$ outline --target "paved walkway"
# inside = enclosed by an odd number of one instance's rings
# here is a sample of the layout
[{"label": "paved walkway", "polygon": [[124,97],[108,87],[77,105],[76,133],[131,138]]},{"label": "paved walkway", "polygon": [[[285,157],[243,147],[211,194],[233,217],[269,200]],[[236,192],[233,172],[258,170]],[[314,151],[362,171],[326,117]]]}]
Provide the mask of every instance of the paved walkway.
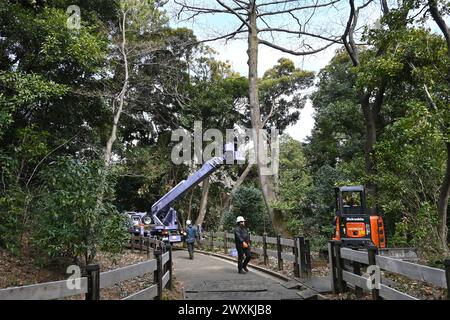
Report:
[{"label": "paved walkway", "polygon": [[303,299],[298,293],[300,289],[288,289],[288,283],[259,271],[249,267],[250,272],[244,275],[238,273],[236,263],[200,253],[195,253],[194,261],[189,259],[187,251],[173,251],[174,267],[174,272],[177,279],[184,283],[185,293],[186,300],[266,300]]}]

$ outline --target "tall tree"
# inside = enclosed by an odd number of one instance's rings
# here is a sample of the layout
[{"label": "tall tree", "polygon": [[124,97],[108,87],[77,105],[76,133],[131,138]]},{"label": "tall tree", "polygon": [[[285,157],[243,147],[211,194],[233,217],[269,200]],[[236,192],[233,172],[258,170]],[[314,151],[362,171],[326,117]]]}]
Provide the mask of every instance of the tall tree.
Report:
[{"label": "tall tree", "polygon": [[374,53],[371,59],[363,58],[364,53],[361,46],[357,42],[357,33],[360,15],[363,9],[374,3],[374,0],[369,0],[358,6],[355,4],[355,0],[349,0],[350,12],[345,31],[342,37],[345,48],[355,68],[364,68],[364,64],[371,66],[378,65],[381,72],[378,76],[375,76],[368,79],[364,77],[364,73],[360,73],[363,77],[360,76],[358,97],[365,123],[365,145],[364,149],[365,167],[365,171],[368,179],[366,185],[368,193],[376,199],[377,190],[376,186],[373,182],[373,177],[375,173],[375,166],[373,156],[373,148],[377,141],[378,133],[380,129],[380,116],[385,96],[386,91],[389,85],[389,74],[390,70],[389,57],[386,57],[389,50],[395,50],[396,42],[394,35],[396,31],[406,27],[408,20],[408,15],[413,6],[413,2],[409,0],[402,1],[397,9],[390,9],[387,0],[380,0],[382,11],[380,19],[377,23],[381,27],[386,27],[386,29],[375,27],[366,26],[367,30],[374,30],[372,32],[386,34],[374,42]]},{"label": "tall tree", "polygon": [[[450,137],[446,136],[446,145],[447,157],[445,174],[441,185],[438,205],[439,221],[439,235],[444,251],[449,252],[448,243],[448,230],[447,226],[448,208],[450,193]],[[446,74],[445,78],[450,88],[450,28],[445,19],[445,14],[449,15],[448,8],[448,1],[429,0],[428,3],[430,14],[444,36],[447,47],[447,70],[443,70]],[[447,136],[450,126],[449,119],[445,116],[444,120],[443,129]],[[450,89],[447,93],[447,104],[449,100]],[[442,7],[438,6],[442,3]]]},{"label": "tall tree", "polygon": [[[152,34],[161,30],[166,19],[158,7],[161,4],[156,0],[120,0],[118,14],[118,29],[115,38],[117,42],[116,47],[118,51],[118,57],[119,61],[112,59],[113,63],[118,63],[122,68],[121,72],[115,76],[120,79],[122,84],[119,93],[111,99],[111,106],[114,116],[110,135],[106,143],[104,154],[105,163],[108,167],[111,161],[113,144],[117,139],[117,133],[120,119],[124,110],[129,94],[130,76],[130,72],[138,66],[142,62],[143,56],[147,56],[155,50],[155,42],[148,38],[145,40],[145,35]],[[132,55],[133,61],[129,60]]]},{"label": "tall tree", "polygon": [[[223,39],[229,40],[245,33],[247,40],[248,72],[249,86],[249,103],[252,129],[259,133],[263,128],[263,121],[261,113],[258,80],[258,54],[260,44],[286,53],[299,56],[317,53],[340,41],[334,36],[327,37],[320,32],[308,29],[312,17],[320,12],[321,7],[327,9],[339,1],[312,1],[300,6],[298,1],[291,0],[270,2],[254,0],[246,0],[242,1],[234,0],[224,1],[216,0],[212,5],[210,1],[200,3],[188,0],[174,0],[181,7],[179,16],[186,13],[190,19],[201,14],[222,14],[234,18],[239,24],[234,30],[205,41],[213,41]],[[257,134],[253,139],[256,160],[261,188],[264,196],[265,203],[275,229],[281,232],[285,231],[285,222],[280,212],[274,211],[271,204],[277,199],[274,177],[273,175],[267,175],[263,161],[264,151],[264,143]],[[275,39],[274,34],[281,35],[294,35],[301,38],[299,50],[293,50],[279,43]],[[283,28],[288,20],[293,21],[298,28],[294,29]],[[272,34],[272,40],[267,40],[266,34]],[[326,44],[320,43],[325,40]]]}]

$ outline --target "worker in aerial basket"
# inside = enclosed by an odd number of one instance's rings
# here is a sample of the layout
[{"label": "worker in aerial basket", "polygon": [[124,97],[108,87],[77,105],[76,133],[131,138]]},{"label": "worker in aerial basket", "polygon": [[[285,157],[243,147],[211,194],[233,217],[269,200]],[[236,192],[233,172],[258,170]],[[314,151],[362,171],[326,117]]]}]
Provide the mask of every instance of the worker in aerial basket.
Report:
[{"label": "worker in aerial basket", "polygon": [[[247,266],[251,258],[250,239],[248,231],[245,225],[245,220],[242,216],[238,216],[236,221],[237,225],[234,231],[235,239],[235,243],[238,254],[238,273],[243,274],[249,272]],[[245,260],[243,259],[245,255]]]},{"label": "worker in aerial basket", "polygon": [[197,236],[197,231],[196,227],[193,226],[191,220],[187,220],[186,222],[187,226],[186,231],[186,241],[188,249],[190,259],[192,260],[194,257],[194,247]]}]

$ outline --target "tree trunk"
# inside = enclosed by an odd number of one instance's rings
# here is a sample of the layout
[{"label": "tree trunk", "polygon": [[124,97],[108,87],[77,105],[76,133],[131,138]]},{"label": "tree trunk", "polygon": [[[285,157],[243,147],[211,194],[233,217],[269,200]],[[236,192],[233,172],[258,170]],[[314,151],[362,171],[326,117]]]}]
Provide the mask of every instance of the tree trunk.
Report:
[{"label": "tree trunk", "polygon": [[202,195],[201,199],[200,204],[199,214],[196,221],[196,225],[202,225],[204,221],[207,209],[208,197],[209,190],[210,184],[210,176],[203,181],[202,188]]},{"label": "tree trunk", "polygon": [[126,13],[124,13],[122,19],[123,19],[121,29],[122,27],[122,42],[120,47],[121,52],[124,62],[124,80],[121,92],[119,94],[119,106],[114,116],[112,129],[111,134],[108,140],[105,148],[104,157],[105,165],[109,166],[111,162],[112,153],[112,149],[113,145],[117,138],[117,134],[118,124],[123,111],[126,93],[127,93],[129,80],[129,75],[128,58],[126,50]]},{"label": "tree trunk", "polygon": [[258,37],[257,18],[256,6],[255,1],[252,1],[249,16],[249,23],[250,27],[248,35],[248,48],[249,84],[249,100],[251,115],[252,128],[255,134],[253,138],[256,162],[258,169],[259,178],[264,200],[271,220],[275,229],[279,232],[281,232],[283,228],[283,220],[281,214],[275,212],[271,207],[271,203],[276,201],[276,196],[273,176],[266,175],[264,168],[266,166],[262,161],[262,155],[264,151],[263,144],[260,134],[262,127],[262,123],[259,100],[258,79],[258,49],[259,41]]},{"label": "tree trunk", "polygon": [[371,95],[365,94],[360,101],[364,116],[366,133],[364,153],[365,167],[365,172],[370,181],[366,183],[366,193],[376,199],[376,186],[372,183],[371,178],[374,173],[374,167],[373,154],[372,154],[374,146],[377,141],[377,133],[376,116],[373,111],[371,107],[370,102]]},{"label": "tree trunk", "polygon": [[245,180],[248,175],[250,172],[253,166],[253,164],[248,164],[246,168],[239,178],[236,181],[230,193],[230,195],[227,199],[225,206],[224,206],[226,210],[231,211],[232,209],[233,196],[237,191]]},{"label": "tree trunk", "polygon": [[[445,175],[441,186],[440,191],[438,206],[439,223],[438,234],[443,249],[447,254],[449,251],[447,239],[448,237],[447,218],[448,205],[450,189],[450,142],[446,142],[447,156]],[[447,54],[450,59],[450,30],[437,5],[437,0],[428,0],[431,15],[443,34],[447,45]],[[450,86],[450,66],[447,71],[447,75],[446,79]],[[444,128],[444,132],[448,130],[448,127]]]},{"label": "tree trunk", "polygon": [[447,239],[448,236],[447,219],[448,204],[450,192],[450,142],[446,143],[447,154],[446,169],[444,178],[441,187],[439,196],[438,209],[439,220],[438,233],[442,248],[445,252],[449,251]]}]

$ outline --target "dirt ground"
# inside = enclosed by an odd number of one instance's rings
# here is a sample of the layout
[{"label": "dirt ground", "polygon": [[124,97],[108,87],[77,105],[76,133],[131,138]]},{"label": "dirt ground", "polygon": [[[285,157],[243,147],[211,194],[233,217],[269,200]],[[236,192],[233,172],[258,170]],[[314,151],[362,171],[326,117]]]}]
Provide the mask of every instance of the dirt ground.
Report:
[{"label": "dirt ground", "polygon": [[[69,261],[61,261],[57,264],[45,267],[40,266],[36,263],[36,259],[29,255],[25,255],[22,257],[15,257],[4,250],[0,248],[0,288],[14,287],[67,279],[69,275],[65,273],[66,267],[72,263]],[[116,284],[114,287],[102,289],[100,295],[102,300],[118,300],[144,289],[153,283],[153,273],[149,274]],[[97,256],[95,262],[99,264],[101,272],[112,270],[145,261],[148,257],[145,253],[141,255],[137,252],[133,252],[126,250],[122,254],[112,255],[100,252]],[[174,291],[165,290],[164,295],[164,299],[169,300],[182,300],[182,284],[174,279]],[[66,300],[84,300],[84,295],[76,295],[78,296],[67,297]]]}]

